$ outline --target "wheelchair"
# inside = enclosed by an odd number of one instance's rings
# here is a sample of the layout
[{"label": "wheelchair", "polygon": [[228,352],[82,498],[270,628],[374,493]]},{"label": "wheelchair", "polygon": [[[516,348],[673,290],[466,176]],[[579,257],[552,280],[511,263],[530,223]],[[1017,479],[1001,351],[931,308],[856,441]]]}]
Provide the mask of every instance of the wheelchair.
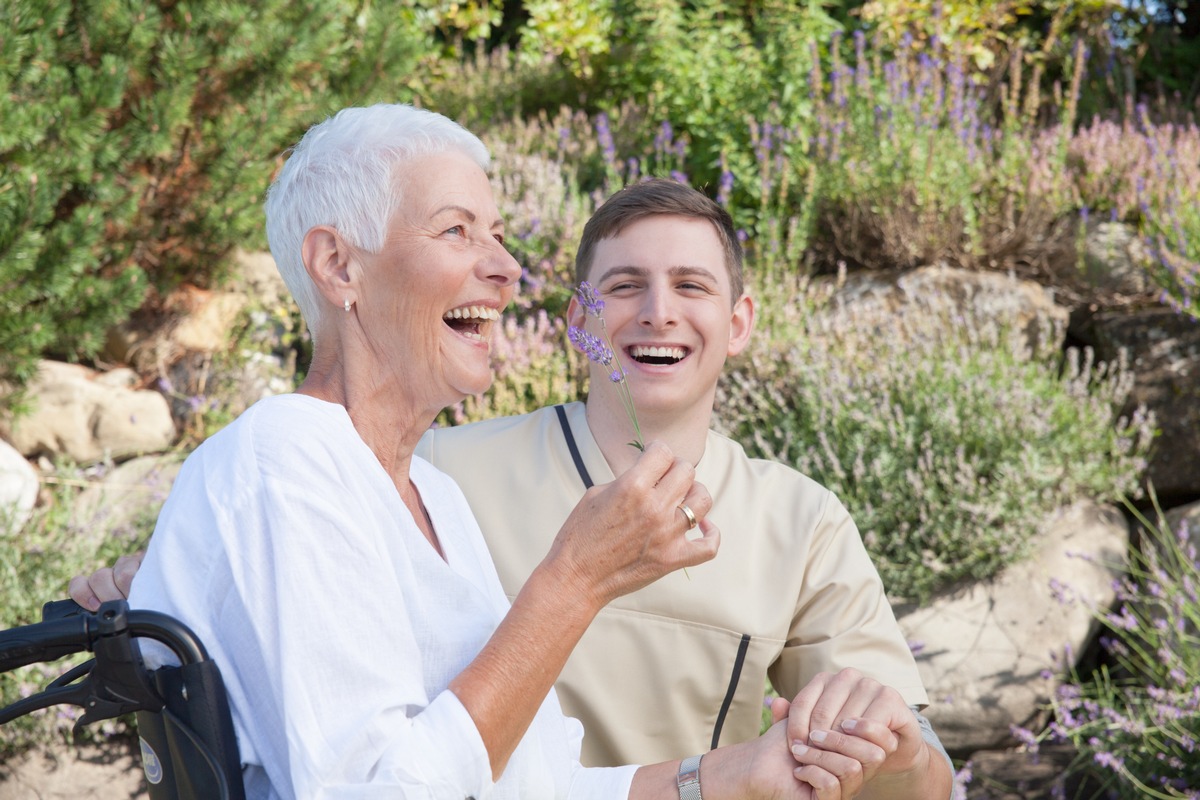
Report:
[{"label": "wheelchair", "polygon": [[[220,673],[196,635],[178,620],[158,612],[130,609],[124,600],[103,603],[97,612],[89,612],[68,599],[44,604],[42,622],[0,631],[0,672],[87,651],[95,658],[68,670],[48,684],[44,690],[0,709],[0,724],[49,706],[68,704],[85,710],[76,727],[134,712],[135,716],[150,800],[245,800],[240,759],[226,692]],[[148,670],[134,641],[139,638],[151,638],[170,648],[181,664]]]}]

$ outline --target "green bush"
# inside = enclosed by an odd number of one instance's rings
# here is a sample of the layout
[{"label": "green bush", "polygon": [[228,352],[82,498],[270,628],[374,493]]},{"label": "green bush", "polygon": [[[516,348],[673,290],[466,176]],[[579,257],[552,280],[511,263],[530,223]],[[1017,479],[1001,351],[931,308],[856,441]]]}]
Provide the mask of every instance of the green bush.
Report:
[{"label": "green bush", "polygon": [[0,165],[0,380],[18,390],[43,354],[75,359],[94,357],[104,345],[108,328],[142,305],[150,289],[162,295],[185,281],[209,286],[218,281],[233,246],[262,243],[261,199],[282,150],[312,124],[343,105],[403,97],[404,91],[395,81],[430,50],[431,13],[402,0],[358,6],[334,0],[303,2],[171,2],[18,0],[0,5]]},{"label": "green bush", "polygon": [[[1142,532],[1141,542],[1130,547],[1127,574],[1117,586],[1118,602],[1116,610],[1093,608],[1101,630],[1100,641],[1107,663],[1087,675],[1069,665],[1064,683],[1057,689],[1051,705],[1053,720],[1042,732],[1015,731],[1033,755],[1043,742],[1070,742],[1079,753],[1062,778],[1081,772],[1096,778],[1105,796],[1124,800],[1193,798],[1200,781],[1200,600],[1197,596],[1200,579],[1194,532],[1189,534],[1186,523],[1173,531],[1159,513],[1155,521],[1134,510]],[[1070,586],[1060,585],[1062,603],[1079,602]]]},{"label": "green bush", "polygon": [[[842,329],[824,329],[819,310],[810,307],[790,332],[777,322],[757,351],[725,377],[718,400],[720,426],[757,455],[790,464],[835,492],[851,511],[891,595],[917,601],[958,580],[985,578],[1023,554],[1026,542],[1055,507],[1083,496],[1107,500],[1136,492],[1153,429],[1140,409],[1131,419],[1118,417],[1133,383],[1123,364],[1094,365],[1090,352],[1069,351],[1067,359],[993,323],[955,316],[954,304],[933,296],[910,315],[860,315]],[[767,319],[787,316],[778,310]]]},{"label": "green bush", "polygon": [[[0,520],[0,630],[38,622],[43,602],[65,597],[70,577],[112,564],[118,557],[144,547],[149,538],[159,506],[165,498],[166,486],[153,485],[154,475],[149,476],[145,485],[149,501],[145,509],[115,526],[105,518],[111,509],[103,503],[96,507],[95,517],[89,518],[78,510],[76,502],[82,489],[111,466],[102,464],[85,469],[62,463],[47,483],[50,489],[24,528],[15,531],[6,520]],[[54,741],[70,741],[72,726],[83,710],[64,705],[28,714],[0,727],[0,760],[26,748]],[[87,660],[87,653],[50,663],[29,665],[0,675],[0,707],[41,690],[70,666]],[[124,718],[84,728],[81,733],[84,738],[99,739],[128,731]],[[97,540],[96,529],[107,528],[108,534]]]}]

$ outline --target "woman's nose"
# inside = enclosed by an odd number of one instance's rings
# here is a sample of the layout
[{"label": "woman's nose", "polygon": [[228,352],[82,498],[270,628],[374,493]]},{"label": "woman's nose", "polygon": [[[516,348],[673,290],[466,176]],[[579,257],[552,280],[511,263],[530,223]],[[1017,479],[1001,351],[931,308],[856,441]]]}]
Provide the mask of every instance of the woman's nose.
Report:
[{"label": "woman's nose", "polygon": [[503,286],[513,285],[519,279],[522,273],[520,265],[504,245],[496,239],[490,249],[486,258],[482,260],[482,265],[486,271],[488,280]]}]

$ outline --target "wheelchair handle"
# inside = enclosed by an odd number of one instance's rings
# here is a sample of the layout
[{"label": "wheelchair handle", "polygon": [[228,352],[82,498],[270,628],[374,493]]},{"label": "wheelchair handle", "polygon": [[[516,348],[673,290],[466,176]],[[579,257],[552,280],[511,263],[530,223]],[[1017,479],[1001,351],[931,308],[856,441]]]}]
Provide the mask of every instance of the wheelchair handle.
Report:
[{"label": "wheelchair handle", "polygon": [[187,626],[170,616],[154,611],[128,608],[124,600],[104,603],[96,613],[87,611],[70,600],[48,602],[43,609],[44,621],[0,632],[0,673],[33,663],[56,660],[70,654],[93,650],[98,641],[105,637],[124,634],[156,640],[171,649],[184,665],[208,660],[208,655],[200,640]]}]

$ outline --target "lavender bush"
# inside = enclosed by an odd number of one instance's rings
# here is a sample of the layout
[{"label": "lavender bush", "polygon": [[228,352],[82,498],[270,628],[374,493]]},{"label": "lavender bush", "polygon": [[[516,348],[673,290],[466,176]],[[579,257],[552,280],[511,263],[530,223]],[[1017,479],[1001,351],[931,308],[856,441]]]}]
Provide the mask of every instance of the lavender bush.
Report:
[{"label": "lavender bush", "polygon": [[[133,516],[128,522],[116,528],[98,546],[91,528],[104,520],[79,519],[71,512],[82,489],[111,469],[113,464],[100,464],[85,468],[62,462],[46,480],[47,488],[33,516],[20,531],[0,526],[0,553],[5,554],[0,576],[0,630],[40,621],[42,603],[64,596],[69,578],[113,563],[117,557],[145,547],[154,524],[155,511]],[[0,727],[0,760],[42,742],[72,742],[72,726],[82,710],[68,707],[53,707],[21,717]],[[42,690],[70,666],[88,659],[87,653],[48,664],[35,664],[0,675],[0,707]],[[85,727],[81,732],[84,741],[93,741],[129,731],[124,718]],[[98,516],[110,511],[101,505]],[[154,492],[163,487],[148,486]]]},{"label": "lavender bush", "polygon": [[1130,548],[1128,576],[1117,584],[1118,608],[1094,610],[1102,631],[1101,641],[1108,663],[1089,675],[1071,669],[1052,702],[1053,720],[1041,734],[1016,731],[1034,755],[1042,742],[1070,742],[1080,754],[1069,772],[1085,771],[1099,779],[1111,798],[1200,798],[1200,596],[1200,562],[1197,557],[1196,536],[1184,523],[1172,531],[1160,514],[1155,523],[1137,513],[1144,535],[1139,545]]},{"label": "lavender bush", "polygon": [[746,444],[751,453],[793,465],[830,488],[847,504],[892,595],[918,600],[957,580],[986,577],[1024,553],[1024,544],[1054,507],[1083,495],[1105,500],[1136,493],[1153,427],[1141,409],[1131,419],[1118,416],[1133,383],[1123,363],[1096,364],[1089,351],[1068,351],[1065,359],[1044,344],[1031,348],[1024,338],[990,321],[960,317],[946,298],[926,298],[927,307],[916,314],[859,316],[843,330],[823,329],[819,307],[793,313],[793,331],[760,343],[745,361],[729,373],[719,389],[720,428]]}]

